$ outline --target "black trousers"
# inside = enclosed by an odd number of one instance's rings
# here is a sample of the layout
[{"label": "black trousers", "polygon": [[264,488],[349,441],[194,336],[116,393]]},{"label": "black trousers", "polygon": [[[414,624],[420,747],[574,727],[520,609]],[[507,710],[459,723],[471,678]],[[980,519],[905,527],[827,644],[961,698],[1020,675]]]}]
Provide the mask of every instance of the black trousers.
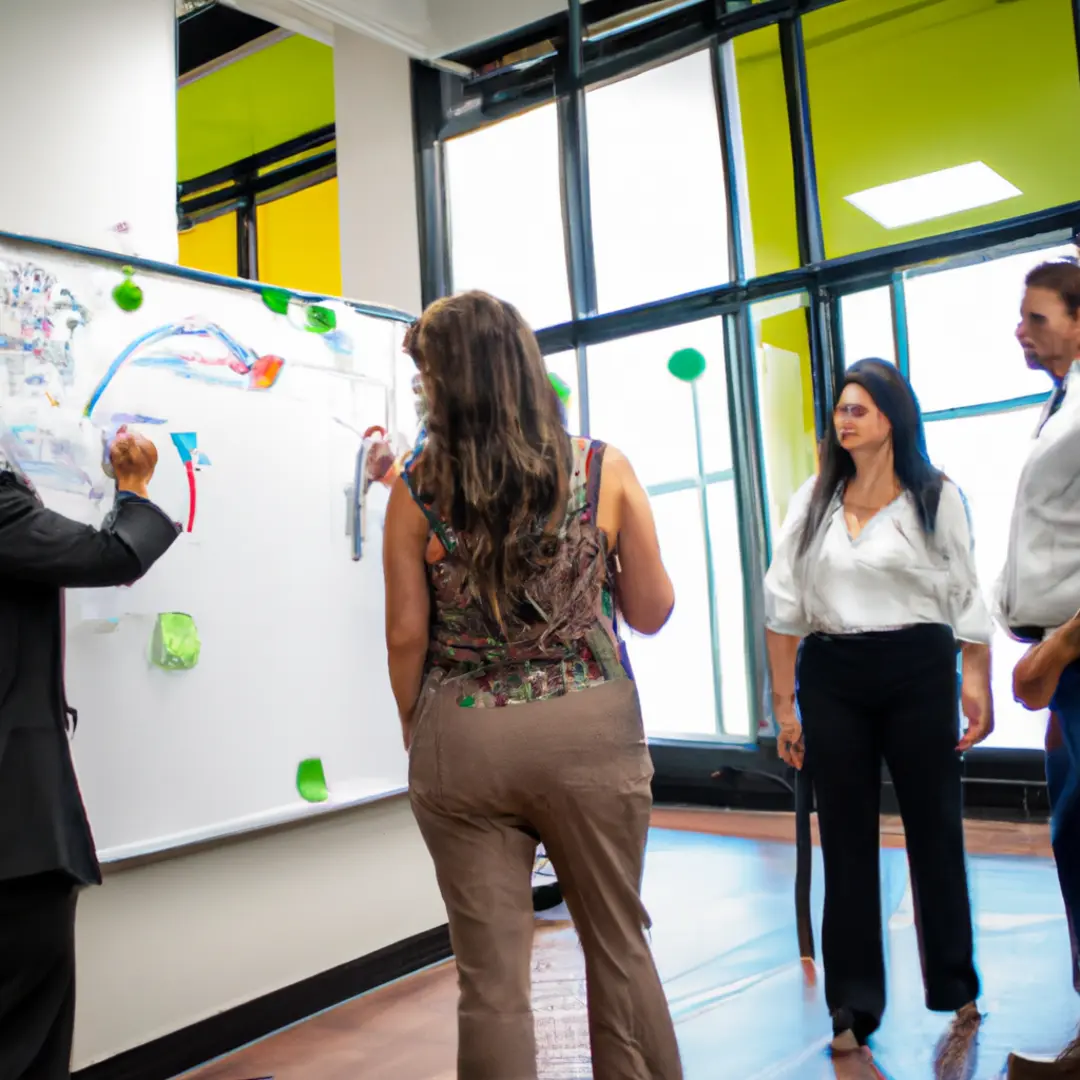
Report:
[{"label": "black trousers", "polygon": [[949,627],[925,625],[889,632],[828,637],[815,634],[804,640],[798,663],[797,697],[804,730],[807,769],[815,791],[824,866],[825,894],[822,945],[826,999],[830,1010],[846,1007],[855,1015],[855,1034],[864,1039],[879,1026],[886,1000],[879,862],[882,761],[888,766],[904,824],[927,1007],[936,1011],[953,1011],[977,998],[980,986],[973,959],[973,936],[964,849],[960,758],[955,748],[960,734],[955,640]]},{"label": "black trousers", "polygon": [[75,915],[77,894],[71,878],[58,874],[4,881],[0,881],[0,1080],[69,1080],[75,1005]]}]

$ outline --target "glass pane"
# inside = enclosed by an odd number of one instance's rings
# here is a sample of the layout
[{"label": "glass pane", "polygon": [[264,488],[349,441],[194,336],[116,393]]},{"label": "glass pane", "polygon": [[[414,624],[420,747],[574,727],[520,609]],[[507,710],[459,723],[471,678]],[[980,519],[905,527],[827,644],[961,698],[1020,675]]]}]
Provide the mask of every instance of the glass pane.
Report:
[{"label": "glass pane", "polygon": [[561,353],[544,356],[547,370],[563,381],[570,388],[569,400],[565,403],[568,430],[575,434],[581,432],[581,420],[579,408],[578,381],[576,354],[572,349]]},{"label": "glass pane", "polygon": [[1072,246],[1020,254],[960,268],[910,277],[905,283],[909,347],[909,374],[923,408],[929,411],[990,402],[1049,391],[1050,383],[1043,372],[1029,370],[1014,335],[1027,272],[1043,260],[1076,254]]},{"label": "glass pane", "polygon": [[[983,592],[989,599],[1005,561],[1015,489],[1037,424],[1039,408],[1030,408],[992,415],[937,421],[927,424],[927,441],[932,460],[960,486],[968,500],[972,518],[976,564]],[[993,642],[992,682],[994,695],[996,728],[985,745],[1009,747],[1042,748],[1046,724],[1046,712],[1030,713],[1012,700],[1012,669],[1027,647],[997,630]]]},{"label": "glass pane", "polygon": [[999,220],[1067,203],[1080,197],[1080,141],[1061,137],[1061,118],[1080,116],[1080,92],[1070,0],[1041,0],[1037,4],[999,3],[994,0],[948,0],[903,6],[896,0],[847,0],[804,16],[810,101],[826,254],[833,257]]},{"label": "glass pane", "polygon": [[589,156],[593,230],[599,309],[605,312],[728,282],[727,227],[722,154],[709,53],[705,50],[587,93]]},{"label": "glass pane", "polygon": [[731,48],[723,51],[726,65],[734,64],[738,106],[732,119],[737,126],[735,144],[738,149],[740,129],[743,154],[736,153],[736,168],[743,164],[749,197],[749,213],[743,220],[748,277],[766,275],[793,268],[799,264],[794,178],[785,90],[777,26],[770,26],[738,36],[733,43],[733,62]]},{"label": "glass pane", "polygon": [[840,300],[843,356],[846,367],[861,359],[874,357],[886,360],[892,364],[896,363],[890,288],[883,287],[842,296]]},{"label": "glass pane", "polygon": [[710,544],[715,586],[720,649],[722,727],[724,735],[748,738],[754,733],[754,726],[751,714],[744,618],[744,585],[740,552],[735,481],[721,481],[706,488],[709,519]]},{"label": "glass pane", "polygon": [[446,143],[445,156],[454,290],[482,289],[516,305],[534,329],[569,321],[571,312],[562,219],[559,142],[556,106],[551,103]]},{"label": "glass pane", "polygon": [[630,632],[627,648],[641,699],[646,732],[651,736],[685,734],[717,734],[705,549],[699,491],[687,490],[655,497],[651,500],[664,562],[675,588],[675,607],[668,624],[654,637],[641,637]]},{"label": "glass pane", "polygon": [[311,186],[282,198],[257,206],[257,225],[259,280],[285,287],[335,297],[342,293],[338,188],[337,178]]},{"label": "glass pane", "polygon": [[702,446],[706,474],[731,467],[731,450],[727,405],[723,319],[713,319],[639,335],[589,347],[589,435],[613,444],[629,458],[642,484],[649,486],[697,476],[698,470],[693,397],[695,389],[671,375],[666,366],[674,351],[695,347],[706,357],[706,371],[695,383],[700,413]]},{"label": "glass pane", "polygon": [[771,535],[775,535],[782,523],[791,496],[816,469],[816,439],[808,328],[804,295],[756,304],[751,307],[757,370],[759,422],[764,459],[767,505]]},{"label": "glass pane", "polygon": [[230,212],[201,223],[190,229],[179,234],[179,265],[192,269],[236,278],[238,272],[237,223],[235,212]]}]

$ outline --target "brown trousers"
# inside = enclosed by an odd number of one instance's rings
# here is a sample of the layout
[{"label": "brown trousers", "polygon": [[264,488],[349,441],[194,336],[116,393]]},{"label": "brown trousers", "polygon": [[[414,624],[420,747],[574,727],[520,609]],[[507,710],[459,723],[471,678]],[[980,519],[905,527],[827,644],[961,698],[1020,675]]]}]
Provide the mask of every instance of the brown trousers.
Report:
[{"label": "brown trousers", "polygon": [[531,1001],[531,953],[534,929],[531,881],[539,836],[555,869],[581,941],[586,963],[589,1022],[594,1080],[681,1080],[682,1072],[672,1019],[646,937],[649,920],[639,895],[650,816],[652,764],[646,746],[635,685],[627,678],[555,699],[499,708],[461,708],[450,685],[425,693],[418,708],[410,759],[410,794],[415,816],[433,859],[448,918],[459,978],[458,1080],[537,1080],[536,1046]]}]

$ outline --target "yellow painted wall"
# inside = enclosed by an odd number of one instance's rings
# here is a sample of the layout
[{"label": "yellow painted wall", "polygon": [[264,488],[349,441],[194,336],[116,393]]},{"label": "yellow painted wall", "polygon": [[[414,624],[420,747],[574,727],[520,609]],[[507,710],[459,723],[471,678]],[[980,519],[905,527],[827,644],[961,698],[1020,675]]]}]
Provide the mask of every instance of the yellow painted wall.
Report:
[{"label": "yellow painted wall", "polygon": [[338,181],[334,178],[280,199],[261,205],[257,209],[257,225],[259,256],[259,279],[275,285],[338,297],[342,292],[341,258],[338,207]]},{"label": "yellow painted wall", "polygon": [[235,213],[228,213],[198,225],[193,229],[179,234],[179,264],[186,267],[231,277],[237,276],[237,226]]}]

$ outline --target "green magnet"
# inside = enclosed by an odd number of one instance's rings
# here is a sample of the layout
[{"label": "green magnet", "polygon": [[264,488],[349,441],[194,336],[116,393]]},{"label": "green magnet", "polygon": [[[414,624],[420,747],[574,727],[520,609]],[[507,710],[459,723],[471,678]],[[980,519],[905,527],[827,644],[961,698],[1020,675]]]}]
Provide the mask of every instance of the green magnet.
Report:
[{"label": "green magnet", "polygon": [[560,400],[564,406],[568,405],[571,395],[571,388],[565,381],[555,373],[549,372],[548,375],[550,382]]},{"label": "green magnet", "polygon": [[261,294],[263,302],[267,308],[276,314],[283,315],[287,314],[290,302],[290,294],[284,290],[272,288],[262,290]]},{"label": "green magnet", "polygon": [[301,761],[298,766],[296,783],[298,791],[302,798],[309,802],[325,802],[329,797],[329,793],[323,765],[320,758],[312,758]]},{"label": "green magnet", "polygon": [[139,309],[143,302],[143,290],[132,280],[134,273],[134,269],[128,265],[121,269],[125,279],[113,289],[112,294],[114,301],[120,309],[126,312],[133,312]]},{"label": "green magnet", "polygon": [[678,349],[668,360],[668,370],[675,378],[688,383],[696,381],[704,372],[706,368],[706,359],[699,350],[691,348]]},{"label": "green magnet", "polygon": [[189,670],[197,665],[201,650],[201,644],[196,624],[191,616],[183,613],[159,613],[151,642],[150,657],[151,663],[165,670]]},{"label": "green magnet", "polygon": [[319,305],[311,305],[306,310],[307,329],[312,332],[323,334],[333,331],[336,327],[336,315],[333,310]]}]

